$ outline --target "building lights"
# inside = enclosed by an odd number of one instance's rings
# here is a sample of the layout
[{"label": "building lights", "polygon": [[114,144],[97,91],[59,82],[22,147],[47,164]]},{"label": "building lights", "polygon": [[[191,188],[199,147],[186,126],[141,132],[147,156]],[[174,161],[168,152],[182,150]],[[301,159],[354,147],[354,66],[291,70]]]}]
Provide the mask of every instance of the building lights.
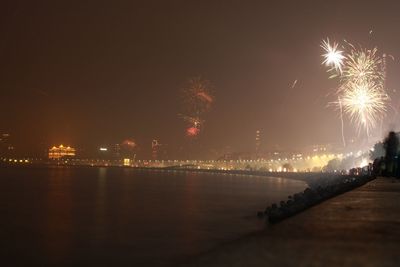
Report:
[{"label": "building lights", "polygon": [[129,158],[125,158],[123,161],[123,165],[126,166],[130,166],[131,160]]},{"label": "building lights", "polygon": [[75,155],[75,149],[69,146],[65,147],[62,145],[61,145],[58,147],[53,146],[53,147],[49,149],[48,155],[49,159],[58,159],[66,157],[74,157]]}]

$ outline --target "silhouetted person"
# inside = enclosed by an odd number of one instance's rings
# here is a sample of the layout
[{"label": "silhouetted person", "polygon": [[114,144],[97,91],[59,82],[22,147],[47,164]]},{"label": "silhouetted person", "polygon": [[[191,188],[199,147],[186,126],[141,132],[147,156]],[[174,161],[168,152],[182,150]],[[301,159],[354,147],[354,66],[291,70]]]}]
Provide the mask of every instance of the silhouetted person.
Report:
[{"label": "silhouetted person", "polygon": [[388,136],[385,140],[384,143],[384,147],[386,152],[385,156],[386,166],[386,176],[391,176],[395,174],[395,170],[397,165],[397,161],[396,161],[398,150],[399,145],[399,141],[397,136],[395,132],[391,131]]},{"label": "silhouetted person", "polygon": [[372,172],[374,176],[380,175],[380,158],[376,158],[373,162],[372,167]]},{"label": "silhouetted person", "polygon": [[397,162],[396,167],[396,177],[399,178],[400,178],[400,154],[397,155],[396,164]]},{"label": "silhouetted person", "polygon": [[386,165],[385,158],[383,157],[381,157],[379,161],[379,175],[386,175]]}]

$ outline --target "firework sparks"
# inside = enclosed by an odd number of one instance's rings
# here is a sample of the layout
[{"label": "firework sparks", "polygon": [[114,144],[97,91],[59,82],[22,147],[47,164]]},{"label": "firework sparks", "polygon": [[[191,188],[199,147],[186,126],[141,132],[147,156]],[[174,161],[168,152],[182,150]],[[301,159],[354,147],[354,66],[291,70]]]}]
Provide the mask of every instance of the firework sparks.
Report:
[{"label": "firework sparks", "polygon": [[213,97],[211,95],[204,91],[201,91],[197,93],[197,96],[204,101],[205,101],[210,104],[214,103],[213,102]]},{"label": "firework sparks", "polygon": [[132,148],[132,149],[136,147],[136,144],[134,140],[131,140],[127,139],[123,141],[122,144],[123,146],[127,147]]},{"label": "firework sparks", "polygon": [[370,130],[374,127],[379,119],[385,114],[386,110],[386,102],[388,98],[387,94],[383,93],[381,89],[372,83],[361,83],[363,84],[355,83],[347,83],[348,88],[341,96],[340,100],[343,107],[344,112],[349,115],[352,121],[355,121],[359,127],[363,127],[369,135]]},{"label": "firework sparks", "polygon": [[323,64],[326,66],[331,68],[331,70],[339,71],[341,74],[342,70],[343,60],[345,59],[345,55],[344,57],[343,52],[344,51],[338,50],[338,43],[333,42],[332,46],[329,41],[329,39],[326,40],[323,40],[321,46],[324,50],[326,53],[322,55],[324,58]]},{"label": "firework sparks", "polygon": [[297,79],[295,80],[294,81],[292,84],[291,88],[294,88],[296,85],[298,81]]},{"label": "firework sparks", "polygon": [[200,131],[200,129],[196,127],[190,127],[186,129],[186,135],[189,137],[194,137],[198,135]]},{"label": "firework sparks", "polygon": [[200,78],[193,78],[195,79],[190,79],[187,85],[183,91],[183,99],[184,109],[183,114],[179,114],[187,124],[186,133],[187,137],[195,137],[199,134],[202,127],[203,127],[204,121],[203,117],[211,108],[215,100],[215,99],[211,92],[212,85],[208,80],[204,80]]},{"label": "firework sparks", "polygon": [[190,116],[199,116],[209,111],[214,101],[214,98],[211,92],[212,87],[210,81],[199,78],[190,79],[187,85],[183,91],[184,102],[186,111]]},{"label": "firework sparks", "polygon": [[[321,46],[325,51],[323,64],[330,68],[327,72],[336,71],[336,74],[330,77],[339,77],[340,83],[337,92],[339,101],[334,103],[339,107],[341,114],[341,119],[343,120],[342,114],[347,114],[351,121],[355,123],[360,133],[361,128],[366,130],[368,137],[372,128],[376,126],[377,122],[385,116],[387,109],[387,104],[389,97],[385,88],[385,74],[386,70],[385,59],[377,56],[377,48],[370,50],[362,49],[358,49],[353,45],[345,40],[344,42],[349,46],[350,52],[346,53],[337,49],[338,45],[336,42],[330,45],[329,40],[322,42]],[[342,120],[342,138],[343,136],[343,122]]]},{"label": "firework sparks", "polygon": [[384,74],[381,67],[383,62],[381,58],[376,55],[378,49],[374,48],[373,50],[352,50],[347,58],[343,72],[342,77],[346,80],[352,82],[361,83],[370,82],[374,82],[383,86]]}]

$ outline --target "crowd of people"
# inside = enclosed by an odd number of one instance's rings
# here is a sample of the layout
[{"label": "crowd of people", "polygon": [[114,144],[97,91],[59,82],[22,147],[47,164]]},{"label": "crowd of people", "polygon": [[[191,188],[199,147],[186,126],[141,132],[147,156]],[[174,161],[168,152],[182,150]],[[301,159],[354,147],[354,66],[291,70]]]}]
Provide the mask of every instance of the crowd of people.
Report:
[{"label": "crowd of people", "polygon": [[384,141],[385,155],[386,156],[374,159],[372,166],[373,174],[377,176],[381,176],[394,177],[400,178],[400,162],[399,143],[399,139],[396,133],[392,131]]}]

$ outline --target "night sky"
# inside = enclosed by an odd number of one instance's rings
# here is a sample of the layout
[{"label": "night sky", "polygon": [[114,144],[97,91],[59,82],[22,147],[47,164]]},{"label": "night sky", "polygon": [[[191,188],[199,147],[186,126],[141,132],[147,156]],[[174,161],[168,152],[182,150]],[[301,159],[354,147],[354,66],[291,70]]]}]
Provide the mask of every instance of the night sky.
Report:
[{"label": "night sky", "polygon": [[[317,143],[340,143],[340,121],[335,109],[327,107],[327,102],[336,100],[330,95],[337,82],[329,80],[325,69],[321,64],[321,40],[327,37],[340,41],[345,39],[368,48],[377,46],[380,52],[393,55],[397,61],[389,61],[387,87],[392,91],[398,88],[400,65],[400,1],[394,1],[207,1],[116,1],[1,1],[0,14],[0,131],[10,132],[19,146],[31,147],[63,143],[78,146],[96,146],[101,144],[116,143],[128,138],[133,139],[145,149],[154,137],[175,148],[188,146],[190,142],[198,142],[204,151],[230,146],[235,151],[250,151],[254,148],[255,130],[262,129],[264,149],[279,146],[283,148],[300,147]],[[213,108],[205,117],[204,128],[197,140],[192,141],[185,137],[185,123],[177,116],[181,109],[181,90],[187,79],[201,75],[213,83],[216,100]],[[347,138],[354,135],[347,121]],[[393,105],[398,106],[399,100],[393,91]],[[290,88],[296,79],[297,85]]]}]

